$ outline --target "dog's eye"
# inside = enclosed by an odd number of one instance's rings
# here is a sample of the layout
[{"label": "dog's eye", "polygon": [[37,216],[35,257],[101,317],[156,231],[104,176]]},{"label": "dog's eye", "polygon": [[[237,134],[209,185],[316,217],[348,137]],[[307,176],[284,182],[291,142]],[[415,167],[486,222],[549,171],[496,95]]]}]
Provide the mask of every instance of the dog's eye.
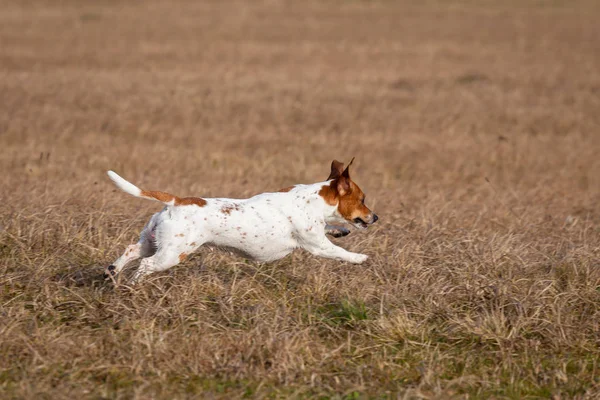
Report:
[{"label": "dog's eye", "polygon": [[367,197],[363,197],[361,201],[363,205],[365,202],[365,198]]}]

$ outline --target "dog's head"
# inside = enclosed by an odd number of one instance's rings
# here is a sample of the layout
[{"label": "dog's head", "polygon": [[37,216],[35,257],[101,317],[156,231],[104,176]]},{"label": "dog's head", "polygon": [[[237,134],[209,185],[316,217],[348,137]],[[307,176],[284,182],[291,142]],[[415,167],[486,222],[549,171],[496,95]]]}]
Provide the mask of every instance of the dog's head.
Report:
[{"label": "dog's head", "polygon": [[345,169],[343,163],[336,160],[332,161],[330,174],[327,179],[330,183],[324,186],[319,193],[329,205],[337,206],[337,213],[347,222],[360,229],[365,229],[369,225],[374,223],[378,220],[378,216],[371,211],[365,204],[365,196],[361,189],[351,179],[349,173],[349,168],[354,160],[354,157]]}]

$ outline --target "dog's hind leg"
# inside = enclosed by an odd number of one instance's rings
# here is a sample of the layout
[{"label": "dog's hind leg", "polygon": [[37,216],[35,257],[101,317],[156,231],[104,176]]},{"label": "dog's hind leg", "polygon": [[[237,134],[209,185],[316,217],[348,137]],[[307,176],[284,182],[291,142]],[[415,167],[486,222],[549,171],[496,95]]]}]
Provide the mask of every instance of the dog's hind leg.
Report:
[{"label": "dog's hind leg", "polygon": [[164,271],[178,264],[208,240],[205,232],[197,232],[193,233],[189,221],[183,221],[175,219],[170,219],[158,224],[155,230],[154,243],[156,244],[155,251],[152,256],[143,258],[131,281],[134,284],[147,275],[155,272]]},{"label": "dog's hind leg", "polygon": [[196,236],[195,241],[190,242],[184,238],[181,234],[176,234],[169,240],[159,240],[159,245],[154,255],[150,257],[143,258],[138,269],[135,273],[131,280],[131,284],[135,284],[146,276],[155,272],[164,271],[184,261],[190,255],[201,246],[205,241]]},{"label": "dog's hind leg", "polygon": [[140,241],[140,242],[128,246],[123,254],[111,265],[107,267],[106,273],[115,276],[120,273],[125,266],[132,261],[136,260],[143,256],[142,254],[142,250],[145,246],[145,243]]},{"label": "dog's hind leg", "polygon": [[180,252],[176,246],[170,246],[168,247],[159,249],[153,256],[142,259],[142,260],[138,269],[135,273],[131,280],[132,285],[138,282],[144,277],[155,272],[164,271],[178,264],[185,259],[188,253]]},{"label": "dog's hind leg", "polygon": [[111,265],[107,267],[105,273],[114,276],[120,273],[127,264],[142,257],[150,257],[156,252],[155,239],[155,230],[154,217],[150,221],[142,231],[139,241],[135,244],[129,245],[121,256]]}]

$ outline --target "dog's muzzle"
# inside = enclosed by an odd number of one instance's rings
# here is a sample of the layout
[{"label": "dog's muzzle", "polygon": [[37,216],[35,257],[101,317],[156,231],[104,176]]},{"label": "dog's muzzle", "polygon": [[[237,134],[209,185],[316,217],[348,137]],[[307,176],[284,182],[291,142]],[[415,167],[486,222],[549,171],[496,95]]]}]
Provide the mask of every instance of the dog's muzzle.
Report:
[{"label": "dog's muzzle", "polygon": [[379,219],[377,215],[373,213],[372,216],[371,220],[370,222],[366,222],[361,218],[356,218],[353,220],[353,224],[357,227],[361,228],[362,229],[366,229],[368,226],[369,225],[374,223]]}]

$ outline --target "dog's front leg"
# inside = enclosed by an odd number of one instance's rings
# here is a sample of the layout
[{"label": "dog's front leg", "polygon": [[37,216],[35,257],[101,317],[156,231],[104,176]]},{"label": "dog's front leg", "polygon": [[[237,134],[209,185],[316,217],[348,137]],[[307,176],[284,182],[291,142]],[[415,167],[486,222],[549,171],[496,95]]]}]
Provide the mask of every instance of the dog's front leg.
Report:
[{"label": "dog's front leg", "polygon": [[351,262],[351,263],[360,264],[368,259],[368,255],[350,252],[333,244],[324,235],[318,238],[314,237],[304,242],[303,247],[308,251],[314,255]]},{"label": "dog's front leg", "polygon": [[332,236],[336,238],[347,236],[349,233],[350,235],[350,230],[344,227],[335,225],[331,225],[327,224],[325,227],[325,233]]}]

